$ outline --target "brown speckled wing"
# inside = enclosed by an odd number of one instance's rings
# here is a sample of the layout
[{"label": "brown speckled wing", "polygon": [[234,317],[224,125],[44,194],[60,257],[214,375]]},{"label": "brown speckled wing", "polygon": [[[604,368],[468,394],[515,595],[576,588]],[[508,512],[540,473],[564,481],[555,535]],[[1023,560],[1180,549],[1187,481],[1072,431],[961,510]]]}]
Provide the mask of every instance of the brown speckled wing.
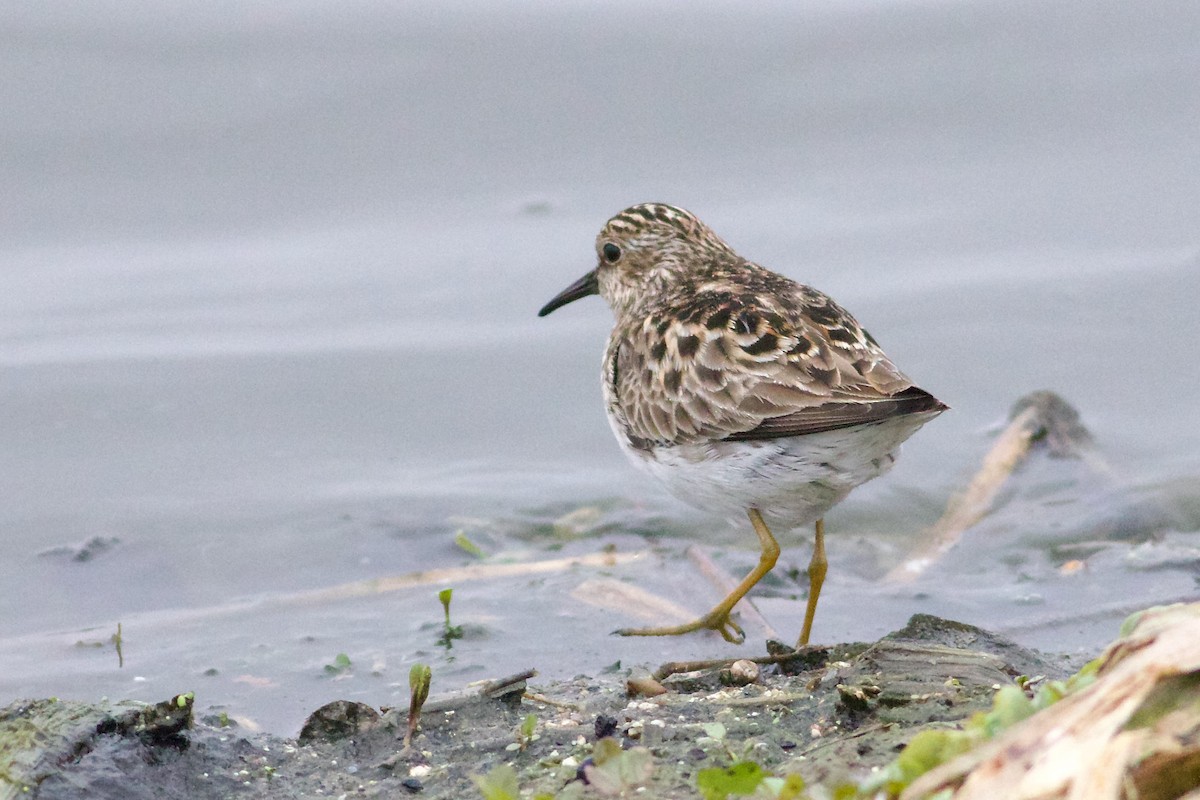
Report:
[{"label": "brown speckled wing", "polygon": [[751,264],[748,271],[729,283],[715,277],[661,300],[645,314],[636,330],[615,329],[609,347],[609,403],[619,420],[623,420],[633,444],[696,442],[715,439],[743,440],[802,435],[876,421],[897,415],[945,408],[941,403],[911,383],[848,313],[825,295]]}]

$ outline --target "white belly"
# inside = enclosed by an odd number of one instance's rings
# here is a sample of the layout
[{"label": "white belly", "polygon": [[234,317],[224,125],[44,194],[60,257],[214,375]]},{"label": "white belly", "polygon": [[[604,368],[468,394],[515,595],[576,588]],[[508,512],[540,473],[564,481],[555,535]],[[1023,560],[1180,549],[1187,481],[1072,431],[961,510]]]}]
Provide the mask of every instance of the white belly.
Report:
[{"label": "white belly", "polygon": [[614,427],[624,451],[633,463],[662,482],[671,493],[698,508],[732,518],[743,515],[750,507],[759,509],[769,523],[790,528],[815,522],[857,486],[886,472],[893,465],[899,446],[937,412],[926,414],[914,414],[859,426],[799,437],[733,442],[724,441],[656,447],[648,451],[633,448]]}]

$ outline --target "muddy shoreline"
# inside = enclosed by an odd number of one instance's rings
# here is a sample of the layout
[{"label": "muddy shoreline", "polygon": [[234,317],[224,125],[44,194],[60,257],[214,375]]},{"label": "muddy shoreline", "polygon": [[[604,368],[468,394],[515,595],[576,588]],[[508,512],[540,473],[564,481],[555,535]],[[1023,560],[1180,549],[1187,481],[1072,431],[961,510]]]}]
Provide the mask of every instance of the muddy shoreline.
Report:
[{"label": "muddy shoreline", "polygon": [[643,669],[546,684],[533,680],[492,698],[475,688],[429,699],[411,748],[402,747],[407,709],[376,711],[360,704],[335,701],[315,713],[298,739],[244,733],[222,716],[192,715],[192,697],[183,695],[153,706],[42,700],[13,703],[0,713],[0,741],[7,781],[0,796],[43,798],[399,797],[462,798],[481,796],[472,780],[505,763],[513,766],[522,791],[554,795],[570,785],[591,756],[598,734],[613,737],[626,748],[648,749],[647,797],[697,797],[697,771],[750,759],[776,774],[799,772],[811,783],[830,784],[860,778],[888,762],[915,733],[929,727],[950,727],[989,707],[996,689],[1022,675],[1062,678],[1079,666],[1069,658],[1035,653],[970,625],[918,614],[906,627],[876,642],[814,648],[789,661],[762,668],[756,682],[743,686],[723,686],[717,668],[671,675],[662,681],[668,692],[655,697],[628,697],[627,679],[648,673]]}]

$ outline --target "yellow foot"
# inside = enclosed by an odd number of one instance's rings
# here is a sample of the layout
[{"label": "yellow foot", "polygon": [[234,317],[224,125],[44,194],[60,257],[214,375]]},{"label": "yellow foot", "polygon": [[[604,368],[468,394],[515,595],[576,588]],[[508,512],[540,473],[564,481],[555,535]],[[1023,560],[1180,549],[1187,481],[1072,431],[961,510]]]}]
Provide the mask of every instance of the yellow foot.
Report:
[{"label": "yellow foot", "polygon": [[649,628],[634,628],[620,629],[613,631],[614,635],[628,636],[665,636],[680,635],[703,629],[709,629],[717,631],[726,641],[736,644],[742,644],[745,639],[745,632],[729,618],[729,611],[714,611],[692,622],[676,626]]}]

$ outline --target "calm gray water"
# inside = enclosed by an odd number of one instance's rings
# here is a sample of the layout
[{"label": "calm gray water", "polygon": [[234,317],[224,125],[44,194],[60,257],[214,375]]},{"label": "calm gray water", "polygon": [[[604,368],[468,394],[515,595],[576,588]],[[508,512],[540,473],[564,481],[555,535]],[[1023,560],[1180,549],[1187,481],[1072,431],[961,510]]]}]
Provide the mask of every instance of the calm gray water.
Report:
[{"label": "calm gray water", "polygon": [[[1197,595],[1200,558],[1200,381],[1195,346],[1200,326],[1200,6],[1189,2],[1015,4],[890,2],[608,4],[569,9],[550,4],[260,2],[5,4],[0,11],[0,542],[0,704],[22,696],[163,698],[187,690],[249,723],[294,732],[307,710],[335,698],[405,703],[409,665],[430,662],[437,690],[533,665],[549,678],[639,663],[740,652],[713,636],[628,642],[606,632],[639,621],[579,600],[579,584],[604,577],[658,592],[698,612],[716,600],[681,553],[696,538],[734,574],[757,559],[750,530],[703,517],[639,481],[612,443],[599,398],[599,360],[610,317],[597,298],[537,320],[539,306],[593,264],[592,238],[611,214],[648,199],[690,207],[746,256],[831,293],[860,318],[908,373],[954,408],[912,439],[894,473],[861,489],[828,517],[832,568],[814,636],[827,642],[877,637],[922,610],[1009,632],[1027,645],[1087,653],[1106,641],[1128,609]],[[939,568],[912,587],[882,587],[877,580],[971,475],[1017,396],[1052,387],[1079,407],[1109,470],[1038,458],[1016,477],[997,508]],[[469,633],[448,652],[437,645],[440,582],[355,598],[310,594],[330,587],[421,570],[589,555],[606,547],[651,553],[633,564],[494,579],[455,578],[454,617]],[[808,564],[807,531],[795,532],[756,605],[785,638],[794,637],[803,610],[788,569]],[[564,539],[552,522],[581,507],[588,522]],[[452,542],[463,530],[489,555],[478,563]],[[82,562],[71,553],[96,536],[112,545]],[[335,678],[323,669],[341,652],[355,665]],[[105,642],[122,623],[125,667]],[[1087,568],[1064,576],[1058,566],[1084,555]]]}]

